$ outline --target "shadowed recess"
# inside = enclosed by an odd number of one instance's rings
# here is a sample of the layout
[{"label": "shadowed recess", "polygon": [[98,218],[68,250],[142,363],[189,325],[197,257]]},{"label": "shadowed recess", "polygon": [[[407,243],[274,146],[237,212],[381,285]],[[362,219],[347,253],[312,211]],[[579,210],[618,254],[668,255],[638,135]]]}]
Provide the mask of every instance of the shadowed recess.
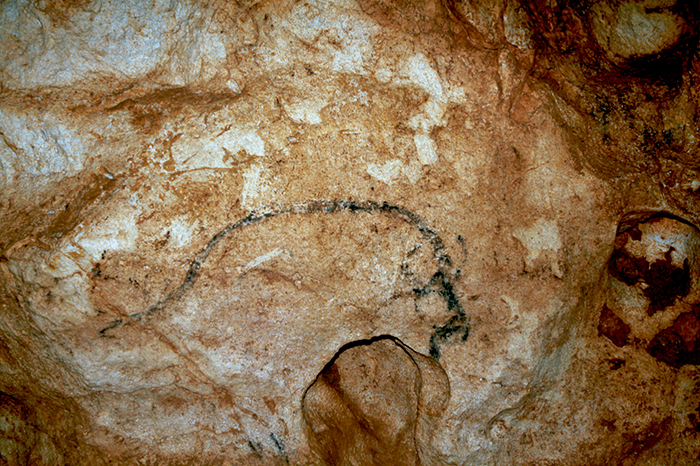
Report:
[{"label": "shadowed recess", "polygon": [[657,360],[677,369],[687,364],[700,365],[700,304],[698,260],[700,256],[700,233],[696,227],[685,220],[667,213],[651,212],[629,214],[619,224],[614,250],[608,265],[608,271],[611,281],[608,298],[599,317],[598,334],[607,338],[616,346],[621,347],[631,343],[645,347],[646,351]]}]

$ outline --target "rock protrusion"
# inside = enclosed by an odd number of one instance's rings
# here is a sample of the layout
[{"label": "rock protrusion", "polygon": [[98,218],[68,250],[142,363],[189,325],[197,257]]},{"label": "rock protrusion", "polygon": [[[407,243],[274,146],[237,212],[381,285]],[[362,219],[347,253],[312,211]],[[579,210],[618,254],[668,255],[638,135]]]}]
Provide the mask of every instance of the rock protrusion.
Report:
[{"label": "rock protrusion", "polygon": [[430,428],[435,422],[428,422],[441,414],[449,398],[449,383],[446,374],[439,363],[414,351],[393,337],[381,337],[369,341],[355,342],[342,349],[324,369],[305,394],[303,402],[303,411],[311,446],[326,463],[332,465],[413,465],[424,464],[421,460],[430,438]]}]

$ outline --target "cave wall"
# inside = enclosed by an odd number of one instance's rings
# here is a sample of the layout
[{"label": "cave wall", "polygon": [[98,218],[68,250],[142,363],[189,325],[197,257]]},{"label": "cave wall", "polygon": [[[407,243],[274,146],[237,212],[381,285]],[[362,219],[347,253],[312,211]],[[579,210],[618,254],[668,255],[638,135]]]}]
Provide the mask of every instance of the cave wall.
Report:
[{"label": "cave wall", "polygon": [[698,4],[689,0],[561,1],[530,0],[124,1],[10,1],[0,5],[0,464],[589,465],[696,465],[700,459],[700,216]]}]

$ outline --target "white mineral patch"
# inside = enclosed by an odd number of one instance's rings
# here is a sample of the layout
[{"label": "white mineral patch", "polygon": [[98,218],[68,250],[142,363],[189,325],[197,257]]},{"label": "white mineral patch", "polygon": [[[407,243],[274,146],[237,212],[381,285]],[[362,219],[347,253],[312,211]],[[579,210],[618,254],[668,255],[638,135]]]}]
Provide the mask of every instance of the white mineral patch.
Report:
[{"label": "white mineral patch", "polygon": [[559,252],[562,247],[562,243],[556,221],[539,218],[530,228],[517,228],[513,234],[527,250],[526,264],[533,265],[541,256],[552,260],[552,268],[555,275],[560,276],[561,272],[557,264],[557,257]]},{"label": "white mineral patch", "polygon": [[390,185],[394,183],[399,177],[402,171],[403,165],[400,160],[391,160],[381,165],[374,163],[368,164],[367,171],[371,176],[381,181]]},{"label": "white mineral patch", "polygon": [[424,165],[431,165],[438,161],[438,155],[435,141],[430,136],[423,134],[415,134],[414,140],[420,162]]},{"label": "white mineral patch", "polygon": [[254,259],[247,264],[240,272],[244,273],[253,268],[268,261],[272,260],[282,255],[290,256],[290,252],[284,248],[275,248],[275,249]]},{"label": "white mineral patch", "polygon": [[312,125],[316,125],[322,123],[322,119],[320,113],[328,104],[324,99],[316,98],[312,98],[291,104],[286,107],[286,112],[291,119],[298,123],[304,123]]},{"label": "white mineral patch", "polygon": [[374,74],[376,79],[380,82],[385,84],[390,82],[392,80],[393,74],[392,70],[386,67],[382,67],[377,69],[376,69]]},{"label": "white mineral patch", "polygon": [[404,73],[407,74],[409,82],[425,90],[430,96],[427,102],[421,106],[421,112],[413,116],[408,123],[410,127],[416,130],[428,134],[435,126],[439,126],[446,110],[447,100],[444,94],[443,85],[439,75],[430,62],[423,54],[418,54],[408,59],[404,67]]},{"label": "white mineral patch", "polygon": [[254,207],[254,202],[260,195],[263,188],[262,173],[263,169],[261,164],[255,164],[244,171],[243,175],[244,179],[244,184],[241,196],[241,205],[245,208],[250,209]]},{"label": "white mineral patch", "polygon": [[505,37],[508,42],[523,50],[530,46],[532,37],[532,32],[528,22],[528,18],[523,8],[522,8],[514,2],[508,2],[503,15]]},{"label": "white mineral patch", "polygon": [[229,168],[232,162],[227,157],[232,157],[234,162],[241,162],[246,158],[246,154],[261,157],[265,155],[265,143],[255,131],[246,129],[232,129],[217,136],[208,135],[198,138],[183,136],[174,143],[172,149],[172,154],[178,170],[191,170],[203,168]]},{"label": "white mineral patch", "polygon": [[658,8],[650,8],[649,2],[625,1],[618,6],[614,7],[605,2],[597,2],[592,8],[593,33],[596,39],[601,46],[610,52],[624,58],[647,55],[657,53],[678,41],[685,25],[683,19],[673,12],[673,1],[666,5],[653,5]]},{"label": "white mineral patch", "polygon": [[290,15],[282,21],[283,28],[279,29],[296,37],[306,44],[313,44],[326,59],[322,65],[329,64],[332,72],[365,74],[365,63],[372,54],[373,49],[374,37],[378,29],[374,23],[363,19],[351,10],[358,7],[352,2],[311,1],[296,4]]},{"label": "white mineral patch", "polygon": [[421,53],[410,57],[407,61],[407,71],[412,82],[423,89],[430,94],[433,99],[440,99],[443,94],[443,87],[439,76],[437,72],[432,66],[429,60]]},{"label": "white mineral patch", "polygon": [[[205,25],[212,12],[196,4],[187,2],[137,1],[77,4],[67,12],[71,20],[66,22],[28,1],[4,2],[0,3],[0,43],[16,45],[0,50],[0,61],[3,65],[3,84],[15,88],[43,86],[64,86],[87,83],[97,77],[133,77],[144,76],[160,68],[164,60],[177,65],[168,67],[162,80],[169,84],[182,85],[197,79],[204,68],[221,65],[224,59],[223,35],[212,33]],[[157,72],[151,79],[159,81]]]},{"label": "white mineral patch", "polygon": [[187,245],[191,241],[193,232],[200,222],[197,221],[193,223],[188,221],[186,217],[178,217],[173,219],[170,225],[163,233],[170,232],[170,243],[172,247],[179,248]]},{"label": "white mineral patch", "polygon": [[419,160],[422,165],[430,165],[438,162],[438,157],[436,144],[429,134],[434,127],[441,125],[447,106],[447,102],[442,81],[428,58],[421,53],[411,57],[406,61],[403,72],[408,76],[409,82],[425,90],[431,96],[421,107],[421,112],[414,115],[407,124],[418,132],[413,136]]},{"label": "white mineral patch", "polygon": [[136,222],[139,211],[130,207],[115,210],[103,221],[78,233],[74,239],[74,243],[80,246],[87,257],[94,262],[98,261],[104,251],[135,251],[139,232]]},{"label": "white mineral patch", "polygon": [[221,144],[221,147],[233,153],[244,150],[249,154],[259,156],[261,157],[265,155],[265,144],[261,137],[253,131],[248,131],[242,130],[238,131],[234,130],[230,130],[225,133],[214,140],[212,144],[216,145]]},{"label": "white mineral patch", "polygon": [[332,70],[336,72],[353,73],[363,73],[366,59],[371,55],[373,40],[372,31],[365,24],[357,22],[356,17],[343,16],[338,22],[335,31],[342,30],[342,40],[343,46],[334,54],[332,64]]},{"label": "white mineral patch", "polygon": [[[421,178],[422,172],[422,165],[426,164],[422,161],[412,161],[407,164],[397,159],[393,159],[382,164],[373,163],[369,163],[367,167],[367,173],[374,178],[390,185],[400,179],[402,174],[406,176],[411,183],[415,183]],[[437,155],[434,159],[437,160]]]},{"label": "white mineral patch", "polygon": [[24,175],[34,176],[58,174],[69,176],[78,172],[83,169],[87,150],[85,139],[75,134],[57,118],[49,114],[42,115],[16,112],[6,107],[0,110],[0,132],[3,136],[0,140],[0,165],[4,171],[20,173]]},{"label": "white mineral patch", "polygon": [[181,359],[168,344],[147,335],[138,335],[141,340],[137,346],[102,345],[93,345],[74,348],[73,353],[76,363],[81,369],[86,382],[93,387],[122,393],[140,389],[168,385],[174,382],[173,374],[167,368],[182,364]]},{"label": "white mineral patch", "polygon": [[531,255],[535,258],[539,257],[540,253],[547,250],[557,252],[561,249],[562,243],[559,234],[559,230],[556,222],[552,220],[547,220],[540,218],[530,228],[519,228],[515,230],[514,235],[526,248]]}]

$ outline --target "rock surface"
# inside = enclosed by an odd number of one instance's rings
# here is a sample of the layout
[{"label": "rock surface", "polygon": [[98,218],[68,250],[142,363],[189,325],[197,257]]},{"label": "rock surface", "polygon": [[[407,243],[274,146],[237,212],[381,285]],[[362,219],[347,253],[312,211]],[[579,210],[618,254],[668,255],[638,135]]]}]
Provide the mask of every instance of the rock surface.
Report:
[{"label": "rock surface", "polygon": [[700,461],[700,103],[697,1],[634,1],[456,0],[196,1],[12,0],[0,3],[0,377],[0,464],[153,464],[694,465]]}]

